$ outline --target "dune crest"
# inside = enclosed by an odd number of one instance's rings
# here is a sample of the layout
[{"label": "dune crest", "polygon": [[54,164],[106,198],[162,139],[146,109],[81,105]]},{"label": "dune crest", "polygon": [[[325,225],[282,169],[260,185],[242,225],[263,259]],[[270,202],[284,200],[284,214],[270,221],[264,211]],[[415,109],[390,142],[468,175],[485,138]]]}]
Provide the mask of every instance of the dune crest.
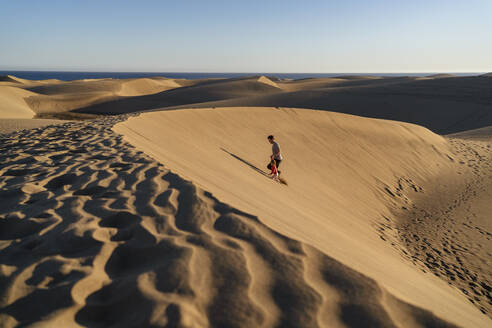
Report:
[{"label": "dune crest", "polygon": [[[146,113],[116,126],[116,131],[125,134],[126,139],[155,158],[180,175],[196,183],[230,205],[259,217],[262,223],[280,233],[313,246],[343,264],[372,279],[398,297],[432,312],[439,317],[462,326],[486,326],[491,323],[462,294],[431,274],[424,274],[419,267],[404,259],[405,244],[398,237],[408,232],[397,225],[401,219],[418,208],[417,199],[432,190],[431,186],[442,178],[461,187],[461,180],[448,180],[450,176],[460,177],[456,172],[463,169],[453,158],[459,157],[447,140],[421,127],[405,123],[368,119],[327,112],[295,109],[253,108],[226,108]],[[278,185],[260,174],[269,152],[265,137],[271,133],[277,136],[286,157],[280,168],[289,183],[288,187]]]},{"label": "dune crest", "polygon": [[264,76],[260,76],[258,79],[258,83],[259,82],[278,88],[281,88],[277,85],[278,84],[274,82],[268,78]]},{"label": "dune crest", "polygon": [[426,78],[434,78],[436,79],[441,78],[446,78],[457,77],[456,75],[450,74],[434,74],[426,76]]},{"label": "dune crest", "polygon": [[[51,326],[100,325],[125,327],[146,326],[311,327],[422,326],[456,327],[428,311],[405,301],[384,289],[379,283],[306,244],[282,235],[263,224],[257,217],[222,202],[209,192],[173,173],[128,144],[110,129],[120,118],[108,118],[90,122],[75,122],[12,134],[2,145],[0,176],[2,202],[0,208],[0,281],[2,285],[0,303],[0,321],[3,327],[33,324]],[[11,212],[12,204],[16,204],[16,212]]]},{"label": "dune crest", "polygon": [[179,87],[181,87],[181,85],[170,79],[162,80],[144,78],[136,79],[126,82],[126,81],[121,84],[121,88],[118,94],[122,96],[140,96],[145,95],[152,94]]},{"label": "dune crest", "polygon": [[0,83],[4,82],[9,83],[7,82],[16,83],[20,83],[15,76],[9,75],[3,75],[5,76],[0,76]]}]

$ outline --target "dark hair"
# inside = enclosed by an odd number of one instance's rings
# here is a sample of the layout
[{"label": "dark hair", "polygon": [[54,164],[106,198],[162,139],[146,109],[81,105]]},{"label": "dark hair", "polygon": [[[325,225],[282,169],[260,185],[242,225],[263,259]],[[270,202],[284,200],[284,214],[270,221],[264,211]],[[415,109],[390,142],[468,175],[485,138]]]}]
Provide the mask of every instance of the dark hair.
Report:
[{"label": "dark hair", "polygon": [[270,135],[266,138],[271,139],[273,140],[274,138],[274,136],[272,135]]}]

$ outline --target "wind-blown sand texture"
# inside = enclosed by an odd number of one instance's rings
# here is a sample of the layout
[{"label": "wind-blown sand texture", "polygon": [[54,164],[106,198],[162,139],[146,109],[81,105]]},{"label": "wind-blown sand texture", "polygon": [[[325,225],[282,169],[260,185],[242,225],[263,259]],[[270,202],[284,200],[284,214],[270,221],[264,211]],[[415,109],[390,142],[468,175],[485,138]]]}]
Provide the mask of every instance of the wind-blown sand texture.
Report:
[{"label": "wind-blown sand texture", "polygon": [[[261,219],[222,202],[213,195],[168,170],[127,144],[110,130],[115,118],[88,123],[72,123],[16,133],[2,140],[1,197],[1,264],[2,308],[0,316],[3,327],[41,323],[47,326],[179,326],[305,326],[390,326],[401,323],[407,326],[452,326],[430,312],[406,302],[390,293],[377,282],[306,244],[278,233],[264,224]],[[467,318],[479,325],[482,318]],[[462,312],[470,309],[465,303]]]},{"label": "wind-blown sand texture", "polygon": [[[132,116],[108,116],[93,120],[64,122],[0,135],[0,326],[189,327],[490,327],[492,314],[491,232],[492,140],[489,127],[440,136],[423,127],[400,122],[366,118],[320,110],[267,107],[206,108],[207,103],[261,102],[270,97],[290,98],[296,94],[309,106],[314,94],[324,94],[323,102],[334,98],[326,94],[349,92],[356,98],[368,88],[374,99],[382,89],[392,93],[403,88],[417,100],[425,90],[421,82],[434,83],[437,93],[429,93],[432,103],[442,105],[450,86],[458,86],[462,78],[443,76],[417,78],[350,77],[288,81],[261,77],[188,81],[160,79],[63,81],[31,81],[9,77],[0,82],[0,92],[17,93],[16,104],[31,111],[33,104],[22,92],[51,97],[60,112],[99,99],[81,111],[102,114],[135,111],[139,103],[146,110],[157,104],[166,109]],[[280,169],[290,185],[277,184],[265,175],[270,148],[265,137],[272,132],[278,139],[285,157]],[[465,127],[481,127],[477,120],[457,121],[459,115],[477,118],[458,106],[441,120],[453,123],[452,133]],[[488,101],[484,84],[477,99],[458,94],[462,105]],[[426,125],[439,129],[435,115],[420,107],[411,118],[429,116]],[[194,102],[199,109],[168,110],[184,102]],[[470,79],[475,86],[486,82]],[[375,116],[385,112],[376,106]],[[447,86],[439,81],[455,81]]]},{"label": "wind-blown sand texture", "polygon": [[60,120],[40,119],[0,119],[0,134],[8,134],[17,131],[28,129],[32,129],[42,127],[49,125],[58,124],[62,124],[67,121]]}]

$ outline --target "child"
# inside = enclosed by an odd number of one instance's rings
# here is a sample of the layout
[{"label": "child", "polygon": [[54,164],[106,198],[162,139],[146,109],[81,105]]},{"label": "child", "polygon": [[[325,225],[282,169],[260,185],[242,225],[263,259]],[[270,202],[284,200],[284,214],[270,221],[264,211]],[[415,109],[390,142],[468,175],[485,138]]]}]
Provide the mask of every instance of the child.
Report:
[{"label": "child", "polygon": [[269,166],[271,170],[270,174],[273,180],[280,182],[279,179],[279,174],[276,165],[276,161],[273,159],[272,159]]}]

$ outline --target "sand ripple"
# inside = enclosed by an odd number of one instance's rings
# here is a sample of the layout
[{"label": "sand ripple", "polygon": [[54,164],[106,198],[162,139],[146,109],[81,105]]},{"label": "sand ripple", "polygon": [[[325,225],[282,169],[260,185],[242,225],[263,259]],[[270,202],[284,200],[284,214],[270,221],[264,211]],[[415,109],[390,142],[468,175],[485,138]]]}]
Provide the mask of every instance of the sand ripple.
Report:
[{"label": "sand ripple", "polygon": [[123,141],[110,129],[120,118],[107,118],[99,121],[69,123],[10,134],[0,140],[0,198],[0,325],[10,327],[42,323],[46,326],[186,327],[395,327],[404,322],[416,327],[425,326],[452,327],[431,313],[404,302],[391,295],[374,281],[307,245],[279,234],[261,223],[260,219],[230,206],[172,172]]}]

